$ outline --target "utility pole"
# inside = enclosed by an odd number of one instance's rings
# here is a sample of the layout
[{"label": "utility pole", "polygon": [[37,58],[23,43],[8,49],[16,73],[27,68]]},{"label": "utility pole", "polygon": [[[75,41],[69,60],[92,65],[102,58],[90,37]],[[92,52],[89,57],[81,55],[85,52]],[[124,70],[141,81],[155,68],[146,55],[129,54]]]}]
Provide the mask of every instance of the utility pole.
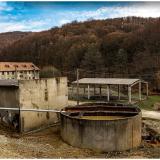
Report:
[{"label": "utility pole", "polygon": [[15,65],[15,78],[16,80],[18,76],[17,75],[17,67]]},{"label": "utility pole", "polygon": [[77,105],[79,105],[79,69],[77,68],[76,72],[77,84]]}]

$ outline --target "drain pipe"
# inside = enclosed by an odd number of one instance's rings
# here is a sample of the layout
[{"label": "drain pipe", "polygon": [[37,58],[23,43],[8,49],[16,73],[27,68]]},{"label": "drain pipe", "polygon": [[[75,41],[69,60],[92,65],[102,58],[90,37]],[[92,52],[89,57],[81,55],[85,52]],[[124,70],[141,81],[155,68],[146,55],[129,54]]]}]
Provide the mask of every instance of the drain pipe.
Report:
[{"label": "drain pipe", "polygon": [[38,112],[52,112],[57,113],[64,112],[66,111],[53,110],[39,109],[34,109],[20,108],[10,108],[6,107],[8,108],[5,107],[1,108],[0,106],[0,110],[4,110],[17,111],[25,111]]}]

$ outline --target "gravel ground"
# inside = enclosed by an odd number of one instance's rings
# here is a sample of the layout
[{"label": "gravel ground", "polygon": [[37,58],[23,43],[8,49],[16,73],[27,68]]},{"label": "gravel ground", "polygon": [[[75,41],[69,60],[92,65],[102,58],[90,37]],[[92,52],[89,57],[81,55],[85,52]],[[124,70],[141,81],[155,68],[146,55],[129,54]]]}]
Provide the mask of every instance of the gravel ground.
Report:
[{"label": "gravel ground", "polygon": [[[20,135],[20,134],[9,131],[4,127],[0,125],[0,158],[160,158],[160,144],[154,144],[148,143],[143,140],[141,146],[135,149],[123,152],[116,152],[102,153],[93,151],[86,149],[81,149],[73,147],[63,142],[60,136],[59,130],[59,126],[53,127],[50,128],[36,133],[32,133],[25,135]],[[144,120],[143,122],[155,127],[155,128],[159,127],[160,129],[160,122],[155,121],[151,120]]]}]

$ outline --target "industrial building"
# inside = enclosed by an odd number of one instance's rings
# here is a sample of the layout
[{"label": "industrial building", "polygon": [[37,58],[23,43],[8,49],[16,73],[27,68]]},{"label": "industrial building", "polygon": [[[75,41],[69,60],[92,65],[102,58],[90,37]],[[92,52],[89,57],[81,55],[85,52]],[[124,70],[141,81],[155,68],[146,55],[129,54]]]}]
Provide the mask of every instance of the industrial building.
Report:
[{"label": "industrial building", "polygon": [[35,79],[39,79],[39,71],[40,69],[32,63],[30,62],[0,62],[0,79],[16,79],[20,80]]},{"label": "industrial building", "polygon": [[53,78],[33,80],[0,80],[0,113],[1,121],[5,124],[11,126],[21,132],[25,132],[51,124],[57,121],[57,116],[56,112],[51,112],[47,111],[43,112],[39,112],[38,110],[59,110],[64,107],[67,106],[68,102],[67,77],[60,77],[58,78]]}]

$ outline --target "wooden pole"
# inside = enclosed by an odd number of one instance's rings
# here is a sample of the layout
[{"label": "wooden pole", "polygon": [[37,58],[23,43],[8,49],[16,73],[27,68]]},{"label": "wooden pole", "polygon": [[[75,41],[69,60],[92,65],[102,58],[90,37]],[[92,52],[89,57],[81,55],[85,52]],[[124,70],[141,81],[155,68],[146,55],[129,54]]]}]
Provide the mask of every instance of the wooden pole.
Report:
[{"label": "wooden pole", "polygon": [[79,105],[79,71],[78,67],[76,71],[77,81],[77,105]]},{"label": "wooden pole", "polygon": [[17,67],[15,65],[15,78],[16,80],[18,76],[17,75]]},{"label": "wooden pole", "polygon": [[149,96],[148,91],[148,83],[146,83],[146,94],[148,99],[148,94]]},{"label": "wooden pole", "polygon": [[139,99],[141,102],[142,97],[141,99],[141,82],[139,82]]}]

